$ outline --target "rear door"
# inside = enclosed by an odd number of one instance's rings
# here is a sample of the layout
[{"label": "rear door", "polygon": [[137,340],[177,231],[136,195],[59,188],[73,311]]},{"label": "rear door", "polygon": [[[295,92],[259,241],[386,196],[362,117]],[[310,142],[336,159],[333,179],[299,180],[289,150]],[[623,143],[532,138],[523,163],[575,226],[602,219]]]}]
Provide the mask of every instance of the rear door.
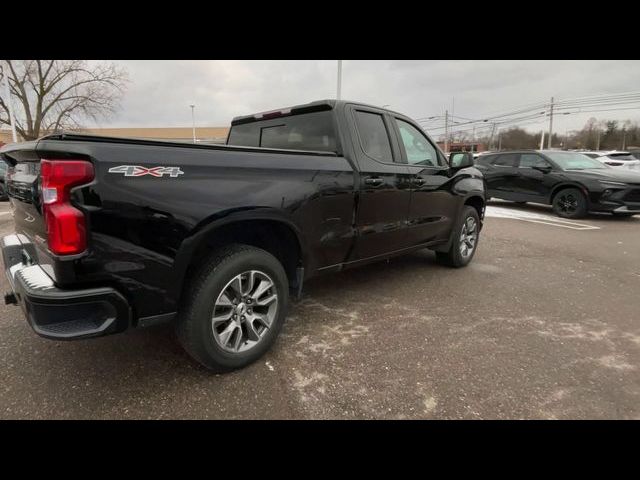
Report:
[{"label": "rear door", "polygon": [[510,200],[513,199],[516,186],[516,181],[519,175],[517,166],[519,156],[518,152],[493,155],[487,159],[487,163],[483,162],[477,166],[484,173],[488,196]]},{"label": "rear door", "polygon": [[346,112],[351,131],[356,133],[352,136],[360,173],[359,197],[357,202],[355,223],[357,232],[356,244],[350,260],[360,260],[381,255],[407,247],[407,220],[409,209],[411,190],[411,176],[402,159],[396,143],[392,141],[391,133],[393,128],[383,111],[372,108],[357,106],[349,106]]},{"label": "rear door", "polygon": [[550,174],[550,172],[546,173],[535,168],[545,167],[553,170],[553,166],[546,160],[538,154],[534,153],[520,153],[518,172],[519,170],[519,176],[515,181],[515,192],[523,196],[522,201],[545,202],[550,195],[554,182],[553,178]]}]

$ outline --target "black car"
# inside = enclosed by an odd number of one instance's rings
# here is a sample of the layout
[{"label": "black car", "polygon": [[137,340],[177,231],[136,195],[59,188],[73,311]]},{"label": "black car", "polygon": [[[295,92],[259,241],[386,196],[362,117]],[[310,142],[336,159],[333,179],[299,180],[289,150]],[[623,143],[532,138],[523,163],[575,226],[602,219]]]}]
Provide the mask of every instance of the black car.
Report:
[{"label": "black car", "polygon": [[4,161],[0,161],[0,201],[3,201],[8,200],[5,183],[5,177],[7,169],[7,165]]},{"label": "black car", "polygon": [[530,151],[511,151],[479,157],[476,161],[476,167],[484,173],[488,198],[497,198],[523,203],[527,202],[551,204],[557,215],[567,218],[579,218],[590,212],[609,212],[618,216],[629,216],[640,213],[640,173],[613,168],[578,152],[544,150]]}]

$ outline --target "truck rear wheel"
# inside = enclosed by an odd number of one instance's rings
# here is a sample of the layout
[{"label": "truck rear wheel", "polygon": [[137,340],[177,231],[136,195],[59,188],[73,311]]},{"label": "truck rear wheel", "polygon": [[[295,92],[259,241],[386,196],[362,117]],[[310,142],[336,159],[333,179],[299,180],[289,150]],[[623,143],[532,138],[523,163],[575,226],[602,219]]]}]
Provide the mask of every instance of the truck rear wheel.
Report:
[{"label": "truck rear wheel", "polygon": [[476,250],[479,237],[480,222],[477,210],[473,207],[468,205],[463,207],[462,213],[452,233],[453,236],[450,248],[447,252],[436,252],[436,258],[439,263],[449,266],[457,268],[466,266],[472,259]]},{"label": "truck rear wheel", "polygon": [[283,324],[288,304],[288,280],[282,264],[271,254],[261,249],[245,245],[232,245],[223,248],[214,253],[194,275],[185,292],[185,297],[176,328],[178,339],[187,352],[196,360],[212,371],[224,372],[244,367],[260,358],[273,344]]}]

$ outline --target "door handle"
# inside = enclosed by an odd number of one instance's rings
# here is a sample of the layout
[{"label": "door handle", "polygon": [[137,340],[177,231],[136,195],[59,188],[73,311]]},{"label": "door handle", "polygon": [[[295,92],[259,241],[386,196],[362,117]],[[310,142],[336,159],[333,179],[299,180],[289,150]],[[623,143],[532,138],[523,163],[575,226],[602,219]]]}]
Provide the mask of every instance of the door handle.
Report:
[{"label": "door handle", "polygon": [[384,180],[380,178],[376,177],[369,177],[364,180],[365,184],[372,186],[379,186],[383,184]]},{"label": "door handle", "polygon": [[416,177],[411,180],[412,182],[413,183],[417,185],[423,185],[425,182],[426,181],[422,178],[420,177]]}]

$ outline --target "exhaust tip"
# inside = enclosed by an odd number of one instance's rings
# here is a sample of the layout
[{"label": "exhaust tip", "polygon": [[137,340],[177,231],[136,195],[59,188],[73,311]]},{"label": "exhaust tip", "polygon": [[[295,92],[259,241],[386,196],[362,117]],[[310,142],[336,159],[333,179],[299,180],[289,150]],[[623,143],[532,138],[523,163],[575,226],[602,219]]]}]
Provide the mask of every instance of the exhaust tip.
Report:
[{"label": "exhaust tip", "polygon": [[4,301],[6,305],[10,305],[11,304],[16,305],[18,304],[17,299],[14,293],[12,292],[8,292],[4,294]]}]

